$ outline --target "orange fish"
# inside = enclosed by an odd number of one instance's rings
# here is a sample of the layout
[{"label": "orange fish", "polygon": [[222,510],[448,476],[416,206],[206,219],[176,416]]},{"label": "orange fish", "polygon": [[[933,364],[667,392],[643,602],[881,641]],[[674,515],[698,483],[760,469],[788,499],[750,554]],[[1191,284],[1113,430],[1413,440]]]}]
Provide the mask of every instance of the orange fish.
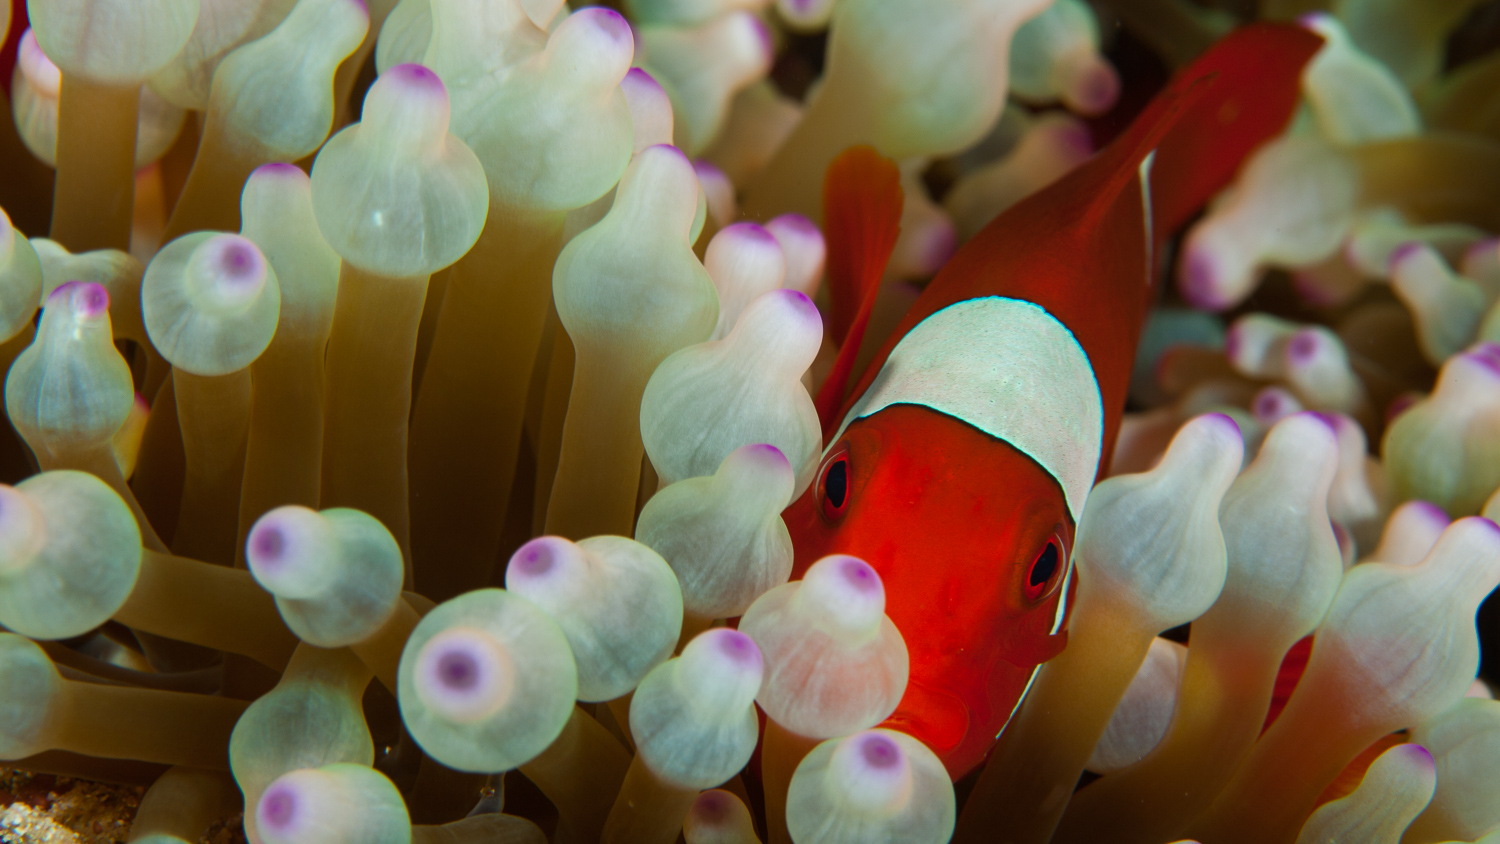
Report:
[{"label": "orange fish", "polygon": [[850,150],[830,167],[825,189],[830,291],[836,305],[829,332],[846,340],[817,402],[828,444],[814,484],[783,514],[795,545],[794,579],[825,554],[849,553],[867,560],[883,577],[889,615],[905,637],[911,659],[910,685],[887,725],[919,738],[941,757],[955,780],[978,766],[1021,702],[1038,667],[1065,647],[1072,541],[1088,491],[1107,462],[1124,407],[1136,342],[1155,291],[1161,244],[1229,180],[1245,156],[1285,127],[1295,108],[1300,70],[1322,44],[1318,36],[1289,25],[1254,25],[1230,34],[1176,76],[1120,138],[1073,172],[1004,213],[959,251],[933,280],[846,396],[854,360],[898,227],[901,197],[895,166],[867,148]]}]

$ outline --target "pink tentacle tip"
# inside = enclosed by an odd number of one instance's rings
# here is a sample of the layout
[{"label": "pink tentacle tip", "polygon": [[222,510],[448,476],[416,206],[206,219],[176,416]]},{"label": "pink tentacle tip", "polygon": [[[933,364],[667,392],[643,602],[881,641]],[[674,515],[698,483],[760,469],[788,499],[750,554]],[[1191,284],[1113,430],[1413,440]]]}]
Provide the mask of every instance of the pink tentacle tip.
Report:
[{"label": "pink tentacle tip", "polygon": [[1420,241],[1408,241],[1399,245],[1391,252],[1388,265],[1393,271],[1397,265],[1424,248],[1425,244]]},{"label": "pink tentacle tip", "polygon": [[408,88],[426,93],[446,95],[446,89],[441,79],[435,72],[421,64],[413,63],[405,63],[390,68],[380,77]]},{"label": "pink tentacle tip", "polygon": [[722,170],[707,160],[697,159],[692,162],[695,173],[699,176],[700,180],[705,179],[717,179],[722,180],[727,178]]},{"label": "pink tentacle tip", "polygon": [[857,591],[868,593],[878,592],[883,589],[880,577],[870,565],[864,561],[853,557],[847,557],[840,563],[840,573],[848,585]]},{"label": "pink tentacle tip", "polygon": [[957,249],[958,241],[957,233],[953,224],[945,219],[940,225],[930,228],[923,257],[925,268],[931,273],[936,273],[951,257]]},{"label": "pink tentacle tip", "polygon": [[1243,334],[1244,328],[1239,325],[1232,325],[1226,333],[1224,349],[1226,357],[1232,360],[1237,357],[1242,349],[1244,342]]},{"label": "pink tentacle tip", "polygon": [[1476,525],[1485,529],[1492,533],[1496,539],[1500,539],[1500,526],[1493,520],[1484,516],[1475,515],[1473,516],[1468,516],[1458,520],[1458,522],[1463,522],[1474,521]]},{"label": "pink tentacle tip", "polygon": [[296,175],[306,176],[302,170],[293,164],[281,162],[273,162],[259,166],[252,174],[252,176],[261,175],[265,176],[288,177]]},{"label": "pink tentacle tip", "polygon": [[1406,755],[1414,762],[1428,769],[1435,770],[1435,762],[1429,750],[1422,745],[1410,743],[1399,746],[1396,750]]},{"label": "pink tentacle tip", "polygon": [[717,646],[720,653],[730,661],[744,668],[758,668],[762,666],[762,654],[751,637],[736,630],[723,628],[723,632],[717,633]]},{"label": "pink tentacle tip", "polygon": [[284,562],[287,551],[288,541],[284,531],[277,525],[263,523],[251,532],[247,545],[247,554],[258,568],[270,567],[275,568]]},{"label": "pink tentacle tip", "polygon": [[1335,414],[1319,411],[1304,411],[1296,415],[1305,416],[1320,422],[1336,437],[1339,429],[1339,419]]},{"label": "pink tentacle tip", "polygon": [[788,300],[788,304],[800,311],[801,315],[810,319],[815,318],[821,321],[821,316],[811,298],[800,291],[789,288],[780,288],[770,292]]},{"label": "pink tentacle tip", "polygon": [[1408,506],[1417,511],[1424,517],[1434,522],[1438,522],[1444,525],[1448,524],[1450,520],[1445,510],[1434,503],[1423,500],[1415,499],[1408,502]]},{"label": "pink tentacle tip", "polygon": [[237,239],[224,245],[218,257],[218,268],[222,278],[232,284],[243,284],[258,280],[264,272],[264,259],[256,248],[249,242]]},{"label": "pink tentacle tip", "polygon": [[636,86],[658,90],[662,90],[659,82],[648,72],[642,68],[633,67],[626,74],[621,83],[623,87]]},{"label": "pink tentacle tip", "polygon": [[1215,263],[1211,255],[1200,249],[1190,249],[1184,257],[1179,283],[1179,290],[1190,305],[1201,310],[1215,311],[1224,309],[1228,304],[1218,289]]},{"label": "pink tentacle tip", "polygon": [[1387,406],[1384,417],[1384,421],[1389,424],[1424,397],[1420,394],[1409,392],[1398,395]]},{"label": "pink tentacle tip", "polygon": [[750,453],[758,457],[778,459],[782,462],[789,462],[782,451],[777,446],[770,444],[762,443],[748,446],[747,448]]},{"label": "pink tentacle tip", "polygon": [[[1074,123],[1066,123],[1057,127],[1054,136],[1057,145],[1072,156],[1080,159],[1085,158],[1093,153],[1094,149],[1093,137],[1086,125]],[[1118,81],[1113,84],[1118,88]]]},{"label": "pink tentacle tip", "polygon": [[1303,28],[1316,31],[1317,29],[1328,16],[1326,12],[1315,12],[1306,12],[1296,18],[1297,24]]},{"label": "pink tentacle tip", "polygon": [[548,537],[541,537],[530,541],[517,550],[512,559],[511,566],[515,573],[524,577],[540,577],[550,573],[557,559],[553,546],[555,539]]},{"label": "pink tentacle tip", "polygon": [[1472,260],[1481,255],[1487,252],[1494,253],[1500,250],[1500,237],[1487,237],[1470,245],[1465,252],[1465,260]]},{"label": "pink tentacle tip", "polygon": [[1465,354],[1476,362],[1482,364],[1495,374],[1500,376],[1500,344],[1489,341],[1481,341],[1470,348]]},{"label": "pink tentacle tip", "polygon": [[1317,353],[1321,344],[1318,336],[1315,332],[1303,330],[1296,333],[1289,342],[1287,349],[1288,358],[1292,363],[1304,365],[1313,360]]},{"label": "pink tentacle tip", "polygon": [[435,662],[433,677],[441,687],[454,692],[461,692],[473,690],[480,683],[481,667],[474,655],[455,647],[440,654]]},{"label": "pink tentacle tip", "polygon": [[751,15],[750,21],[757,38],[763,60],[768,63],[774,60],[775,54],[775,42],[771,31],[767,24],[761,18]]},{"label": "pink tentacle tip", "polygon": [[284,833],[295,827],[299,813],[299,800],[294,786],[285,783],[272,785],[264,794],[259,803],[257,814],[258,825],[262,828]]},{"label": "pink tentacle tip", "polygon": [[1244,436],[1237,421],[1232,417],[1226,414],[1217,412],[1204,414],[1202,418],[1234,432],[1238,436]]},{"label": "pink tentacle tip", "polygon": [[[765,228],[757,223],[749,222],[737,222],[725,227],[720,234],[725,236],[744,239],[767,247],[778,244],[773,235]],[[700,165],[695,161],[695,173]],[[707,167],[714,167],[708,163]]]},{"label": "pink tentacle tip", "polygon": [[592,24],[602,33],[620,45],[634,45],[635,41],[634,35],[630,24],[618,11],[604,7],[596,6],[580,10],[575,16],[587,15],[586,21]]},{"label": "pink tentacle tip", "polygon": [[66,303],[79,318],[92,318],[107,312],[110,302],[108,291],[100,283],[77,281],[70,281],[58,286],[48,298],[49,305],[54,301]]},{"label": "pink tentacle tip", "polygon": [[902,752],[894,740],[887,736],[875,733],[860,737],[860,758],[868,767],[878,770],[888,770],[898,767],[902,761]]},{"label": "pink tentacle tip", "polygon": [[1278,418],[1283,415],[1287,405],[1285,396],[1278,392],[1270,390],[1262,390],[1252,401],[1252,412],[1258,417],[1264,419]]},{"label": "pink tentacle tip", "polygon": [[1111,108],[1117,100],[1121,86],[1118,75],[1113,67],[1103,60],[1094,60],[1082,75],[1074,92],[1074,96],[1079,110],[1089,115],[1101,114]]},{"label": "pink tentacle tip", "polygon": [[811,219],[803,215],[795,213],[786,213],[772,219],[767,225],[780,230],[793,231],[805,236],[821,236],[821,231]]},{"label": "pink tentacle tip", "polygon": [[[663,143],[649,146],[640,153],[640,155],[646,155],[654,150],[664,152],[669,152],[682,160],[687,162],[691,165],[693,164],[686,154],[681,149],[671,144]],[[696,165],[694,165],[695,173],[697,170]]]},{"label": "pink tentacle tip", "polygon": [[715,826],[725,823],[731,816],[733,797],[726,792],[715,790],[702,793],[697,799],[692,811],[695,817],[701,822]]}]

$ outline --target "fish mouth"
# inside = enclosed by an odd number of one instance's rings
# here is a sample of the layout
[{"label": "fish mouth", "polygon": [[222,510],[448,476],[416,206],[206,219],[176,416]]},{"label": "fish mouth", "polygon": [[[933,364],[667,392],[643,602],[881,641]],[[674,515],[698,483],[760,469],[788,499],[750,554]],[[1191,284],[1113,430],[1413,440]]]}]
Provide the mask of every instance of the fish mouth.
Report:
[{"label": "fish mouth", "polygon": [[947,756],[961,745],[969,730],[970,719],[968,707],[957,696],[916,680],[910,680],[902,699],[895,712],[881,725],[907,734],[921,741],[948,764]]}]

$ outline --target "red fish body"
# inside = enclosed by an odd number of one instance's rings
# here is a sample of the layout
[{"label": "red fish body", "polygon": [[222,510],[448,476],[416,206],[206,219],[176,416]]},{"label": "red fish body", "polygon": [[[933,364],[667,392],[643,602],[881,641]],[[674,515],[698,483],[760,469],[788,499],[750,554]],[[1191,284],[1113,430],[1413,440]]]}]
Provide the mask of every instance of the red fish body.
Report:
[{"label": "red fish body", "polygon": [[[796,548],[794,578],[827,553],[849,553],[867,559],[885,580],[888,614],[906,639],[911,661],[909,688],[888,725],[921,739],[942,758],[955,780],[978,765],[1021,701],[1038,666],[1063,649],[1073,534],[1086,496],[1116,436],[1139,332],[1151,302],[1159,244],[1233,175],[1243,157],[1284,127],[1295,107],[1300,69],[1322,43],[1316,36],[1291,26],[1259,25],[1235,31],[1175,78],[1123,136],[1068,176],[1004,213],[955,255],[924,292],[844,400],[839,400],[849,367],[836,365],[834,384],[820,396],[828,444],[816,482],[783,514]],[[869,214],[837,207],[860,198],[854,187],[840,195],[832,171],[827,192],[831,286],[838,295],[837,248],[882,248],[834,231],[839,225],[861,226]],[[856,316],[844,345],[857,347],[863,320]]]}]

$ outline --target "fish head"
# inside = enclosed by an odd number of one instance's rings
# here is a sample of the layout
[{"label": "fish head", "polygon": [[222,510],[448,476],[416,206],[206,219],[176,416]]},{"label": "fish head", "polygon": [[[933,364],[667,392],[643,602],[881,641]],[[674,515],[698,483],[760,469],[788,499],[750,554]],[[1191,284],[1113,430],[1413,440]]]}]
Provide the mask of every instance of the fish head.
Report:
[{"label": "fish head", "polygon": [[1060,652],[1067,637],[1062,628],[1074,526],[1061,486],[1039,463],[1008,443],[955,418],[918,404],[895,404],[852,422],[826,451],[812,486],[783,513],[796,550],[792,578],[799,578],[813,562],[830,554],[850,554],[868,561],[883,578],[887,614],[905,639],[910,659],[910,680],[900,705],[884,725],[919,738],[941,758],[955,780],[978,766],[1024,696],[1037,666]]}]

